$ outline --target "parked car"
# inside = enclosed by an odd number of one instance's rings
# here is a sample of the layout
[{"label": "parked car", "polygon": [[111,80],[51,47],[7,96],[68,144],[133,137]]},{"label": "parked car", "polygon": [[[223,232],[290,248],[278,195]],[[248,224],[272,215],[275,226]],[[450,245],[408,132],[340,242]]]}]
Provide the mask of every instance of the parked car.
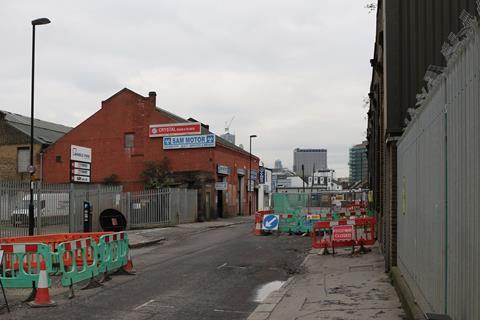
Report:
[{"label": "parked car", "polygon": [[[40,208],[37,208],[39,203],[37,200],[37,195],[35,194],[33,199],[34,209],[35,207],[34,214],[35,221],[38,221],[38,212],[40,212],[40,220],[42,225],[63,224],[68,223],[69,211],[69,193],[46,193],[40,195]],[[28,225],[29,217],[29,211],[28,211],[30,200],[30,195],[27,195],[22,198],[20,205],[14,209],[11,215],[11,222],[13,226],[23,226]]]}]

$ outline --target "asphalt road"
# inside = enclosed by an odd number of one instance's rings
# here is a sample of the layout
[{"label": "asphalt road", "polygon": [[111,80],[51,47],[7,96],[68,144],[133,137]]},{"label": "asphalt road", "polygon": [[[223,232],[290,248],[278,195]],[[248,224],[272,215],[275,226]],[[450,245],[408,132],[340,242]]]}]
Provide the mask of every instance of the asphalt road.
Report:
[{"label": "asphalt road", "polygon": [[1,314],[0,318],[13,319],[183,319],[246,319],[259,303],[255,301],[258,288],[275,280],[286,281],[293,273],[302,272],[300,265],[310,247],[310,238],[297,236],[253,236],[252,225],[248,223],[186,235],[172,236],[162,245],[133,250],[132,254],[137,276],[116,276],[101,288],[76,292],[76,297],[71,300],[66,299],[65,294],[55,297],[58,303],[57,307],[45,309],[32,309],[24,305],[17,306],[11,315]]}]

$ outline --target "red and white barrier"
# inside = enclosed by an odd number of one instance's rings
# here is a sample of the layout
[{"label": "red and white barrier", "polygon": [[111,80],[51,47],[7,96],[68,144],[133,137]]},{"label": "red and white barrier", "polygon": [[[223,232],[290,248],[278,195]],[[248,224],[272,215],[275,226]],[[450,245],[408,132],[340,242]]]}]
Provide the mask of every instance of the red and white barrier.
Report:
[{"label": "red and white barrier", "polygon": [[312,241],[312,248],[323,248],[348,247],[357,246],[372,245],[376,242],[375,235],[375,231],[376,219],[373,217],[352,217],[349,219],[343,219],[336,221],[331,220],[325,221],[319,221],[313,224]]}]

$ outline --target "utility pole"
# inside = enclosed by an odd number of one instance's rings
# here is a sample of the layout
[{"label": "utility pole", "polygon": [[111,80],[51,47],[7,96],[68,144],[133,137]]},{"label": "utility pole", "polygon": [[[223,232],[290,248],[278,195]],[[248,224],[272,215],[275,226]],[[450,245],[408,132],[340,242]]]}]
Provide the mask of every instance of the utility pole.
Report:
[{"label": "utility pole", "polygon": [[[249,214],[250,216],[252,213],[251,199],[252,195],[251,192],[253,192],[254,183],[251,182],[253,182],[252,177],[252,138],[256,138],[258,136],[254,135],[250,135],[250,139],[249,158],[249,164],[248,183],[247,192],[248,196]],[[253,184],[251,189],[251,184]]]},{"label": "utility pole", "polygon": [[34,153],[33,149],[34,141],[34,82],[35,60],[35,27],[38,25],[42,25],[49,24],[50,20],[46,18],[40,18],[32,21],[32,57],[31,90],[31,108],[30,131],[30,163],[28,169],[29,174],[30,172],[30,195],[28,212],[29,230],[29,234],[30,236],[34,235],[34,228],[35,222],[34,211],[34,207],[33,190],[35,169],[34,162]]}]

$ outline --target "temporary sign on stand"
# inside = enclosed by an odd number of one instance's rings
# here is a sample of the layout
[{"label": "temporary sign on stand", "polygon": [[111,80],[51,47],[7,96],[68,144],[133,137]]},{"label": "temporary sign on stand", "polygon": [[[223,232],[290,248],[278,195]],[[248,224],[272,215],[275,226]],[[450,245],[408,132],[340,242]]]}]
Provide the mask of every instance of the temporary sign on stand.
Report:
[{"label": "temporary sign on stand", "polygon": [[262,229],[265,230],[274,231],[272,230],[277,230],[279,225],[279,216],[274,214],[268,214],[263,216]]},{"label": "temporary sign on stand", "polygon": [[349,241],[353,239],[353,226],[351,225],[338,225],[333,227],[333,240],[336,241]]}]

